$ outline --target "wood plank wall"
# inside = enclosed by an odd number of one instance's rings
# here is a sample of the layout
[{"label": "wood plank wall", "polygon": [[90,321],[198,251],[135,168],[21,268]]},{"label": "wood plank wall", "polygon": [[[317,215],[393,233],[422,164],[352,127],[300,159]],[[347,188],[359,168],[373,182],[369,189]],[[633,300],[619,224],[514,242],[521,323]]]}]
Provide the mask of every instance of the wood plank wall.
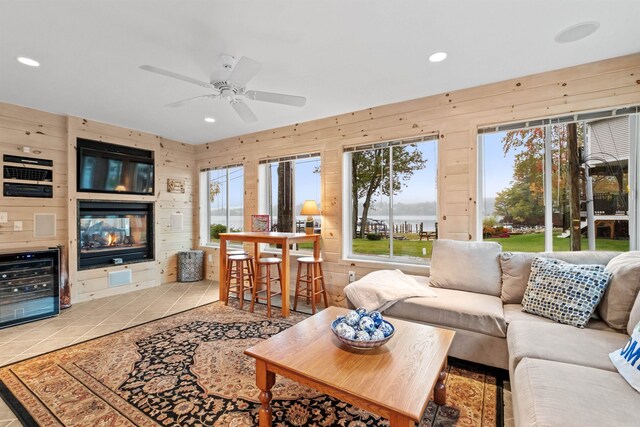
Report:
[{"label": "wood plank wall", "polygon": [[[68,117],[68,128],[69,207],[70,275],[73,301],[81,301],[147,287],[177,280],[177,251],[193,249],[194,200],[195,156],[195,146],[163,138],[155,135],[105,124],[75,117]],[[93,200],[155,201],[155,261],[81,271],[77,271],[77,215],[76,206],[79,199]],[[150,196],[76,193],[76,138],[83,138],[150,150],[155,152],[155,196]],[[109,272],[131,268],[133,281],[131,285],[109,288],[107,278]],[[185,193],[167,193],[167,178],[181,178],[186,180]],[[171,230],[171,213],[179,213],[183,215],[183,229],[180,233]]]},{"label": "wood plank wall", "polygon": [[[330,296],[334,304],[344,304],[343,287],[348,283],[347,270],[355,270],[358,277],[386,265],[342,260],[342,160],[344,147],[419,135],[439,133],[438,194],[440,237],[461,240],[474,239],[476,223],[476,154],[477,128],[481,126],[638,104],[640,100],[640,54],[627,56],[472,88],[359,111],[208,143],[196,147],[197,169],[243,162],[245,169],[245,228],[249,223],[250,215],[257,213],[258,165],[259,160],[291,154],[321,151],[322,161],[323,252]],[[209,277],[216,278],[217,250],[206,248],[213,256],[214,262],[208,265]],[[426,274],[426,268],[402,267],[405,272]]]},{"label": "wood plank wall", "polygon": [[[8,250],[39,247],[51,247],[66,243],[67,237],[67,155],[66,151],[67,135],[67,126],[65,117],[41,111],[0,103],[0,157],[5,154],[53,160],[53,198],[49,199],[38,198],[4,197],[0,190],[0,212],[8,212],[8,222],[0,224],[0,250]],[[54,238],[34,238],[34,213],[48,213],[56,215],[56,234]],[[14,231],[14,221],[22,221],[22,231]],[[23,152],[23,147],[29,147],[30,153]]]},{"label": "wood plank wall", "polygon": [[[54,160],[54,199],[3,197],[0,191],[0,212],[8,212],[8,223],[0,223],[0,250],[70,244],[70,282],[72,286],[72,302],[76,302],[170,282],[177,279],[177,251],[193,249],[195,154],[195,146],[161,138],[154,135],[78,118],[53,114],[13,105],[0,103],[0,154],[12,154]],[[155,202],[155,217],[156,231],[155,248],[156,260],[151,262],[81,271],[77,273],[77,199],[104,200],[143,200]],[[155,168],[156,191],[154,196],[109,195],[85,193],[76,193],[76,153],[75,146],[77,137],[148,149],[155,151]],[[34,213],[56,213],[57,229],[55,238],[33,238],[33,217]],[[108,272],[123,269],[132,269],[133,285],[112,288],[108,287],[107,276]],[[170,193],[166,191],[168,178],[184,178],[186,182],[185,193]],[[172,232],[170,222],[172,213],[182,213],[184,221],[183,232]],[[13,231],[14,221],[23,221],[23,231]],[[25,146],[30,147],[30,153],[22,153]]]}]

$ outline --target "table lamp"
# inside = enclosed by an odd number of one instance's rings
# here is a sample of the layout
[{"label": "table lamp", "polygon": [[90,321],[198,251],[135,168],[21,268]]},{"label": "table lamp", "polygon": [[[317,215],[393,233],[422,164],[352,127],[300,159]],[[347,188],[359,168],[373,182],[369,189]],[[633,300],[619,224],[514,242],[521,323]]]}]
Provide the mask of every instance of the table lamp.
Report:
[{"label": "table lamp", "polygon": [[308,215],[305,225],[305,230],[306,234],[311,235],[309,234],[314,234],[314,220],[313,215],[320,215],[321,213],[317,205],[315,200],[305,200],[299,215]]}]

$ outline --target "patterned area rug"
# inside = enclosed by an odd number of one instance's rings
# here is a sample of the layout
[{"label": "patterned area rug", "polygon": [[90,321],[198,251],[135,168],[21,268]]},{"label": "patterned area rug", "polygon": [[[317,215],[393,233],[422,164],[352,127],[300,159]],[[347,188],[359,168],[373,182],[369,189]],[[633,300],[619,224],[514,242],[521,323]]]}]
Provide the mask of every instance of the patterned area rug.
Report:
[{"label": "patterned area rug", "polygon": [[[294,312],[290,318],[267,318],[259,313],[265,309],[257,305],[255,314],[225,306],[218,302],[0,368],[0,394],[25,425],[66,426],[240,426],[257,425],[259,391],[255,385],[254,360],[243,354],[244,349],[285,329],[306,317]],[[430,402],[419,426],[502,426],[502,389],[501,372],[451,359],[447,381],[448,404],[442,407]],[[344,427],[389,426],[386,420],[278,375],[273,391],[274,426],[340,426]]]}]

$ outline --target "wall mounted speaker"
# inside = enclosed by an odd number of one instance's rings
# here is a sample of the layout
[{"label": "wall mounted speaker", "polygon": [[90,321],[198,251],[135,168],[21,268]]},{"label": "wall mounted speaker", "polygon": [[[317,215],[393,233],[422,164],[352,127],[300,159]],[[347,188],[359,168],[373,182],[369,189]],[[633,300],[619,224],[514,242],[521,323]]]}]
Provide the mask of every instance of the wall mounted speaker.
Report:
[{"label": "wall mounted speaker", "polygon": [[44,213],[35,213],[34,216],[34,230],[33,228],[34,237],[56,237],[56,214]]}]

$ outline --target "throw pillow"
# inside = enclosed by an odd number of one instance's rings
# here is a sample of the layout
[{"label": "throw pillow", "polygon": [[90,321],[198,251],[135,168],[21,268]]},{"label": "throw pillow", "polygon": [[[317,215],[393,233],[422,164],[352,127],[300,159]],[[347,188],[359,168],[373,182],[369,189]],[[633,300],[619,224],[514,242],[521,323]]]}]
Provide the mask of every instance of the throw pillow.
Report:
[{"label": "throw pillow", "polygon": [[500,256],[500,261],[502,272],[502,291],[501,295],[502,301],[506,304],[520,304],[522,300],[528,281],[531,271],[531,263],[536,256],[547,258],[558,259],[573,264],[601,264],[605,265],[621,253],[620,252],[606,251],[580,251],[578,252],[502,252]]},{"label": "throw pillow", "polygon": [[567,324],[583,328],[589,320],[604,292],[611,278],[611,273],[606,272],[603,265],[578,265],[570,264],[560,260],[536,257],[531,264],[531,275],[522,301],[523,311],[551,319],[563,324]]},{"label": "throw pillow", "polygon": [[631,251],[619,255],[612,259],[604,269],[612,274],[611,282],[606,290],[598,309],[601,318],[611,327],[618,330],[622,330],[626,328],[629,321],[629,315],[637,295],[640,290],[640,251]]},{"label": "throw pillow", "polygon": [[499,260],[499,255],[502,247],[496,242],[473,242],[438,239],[434,241],[430,270],[430,285],[434,287],[461,290],[497,296],[501,295],[501,274]]},{"label": "throw pillow", "polygon": [[635,327],[629,340],[624,347],[609,354],[610,359],[623,378],[636,390],[640,393],[640,322]]}]

